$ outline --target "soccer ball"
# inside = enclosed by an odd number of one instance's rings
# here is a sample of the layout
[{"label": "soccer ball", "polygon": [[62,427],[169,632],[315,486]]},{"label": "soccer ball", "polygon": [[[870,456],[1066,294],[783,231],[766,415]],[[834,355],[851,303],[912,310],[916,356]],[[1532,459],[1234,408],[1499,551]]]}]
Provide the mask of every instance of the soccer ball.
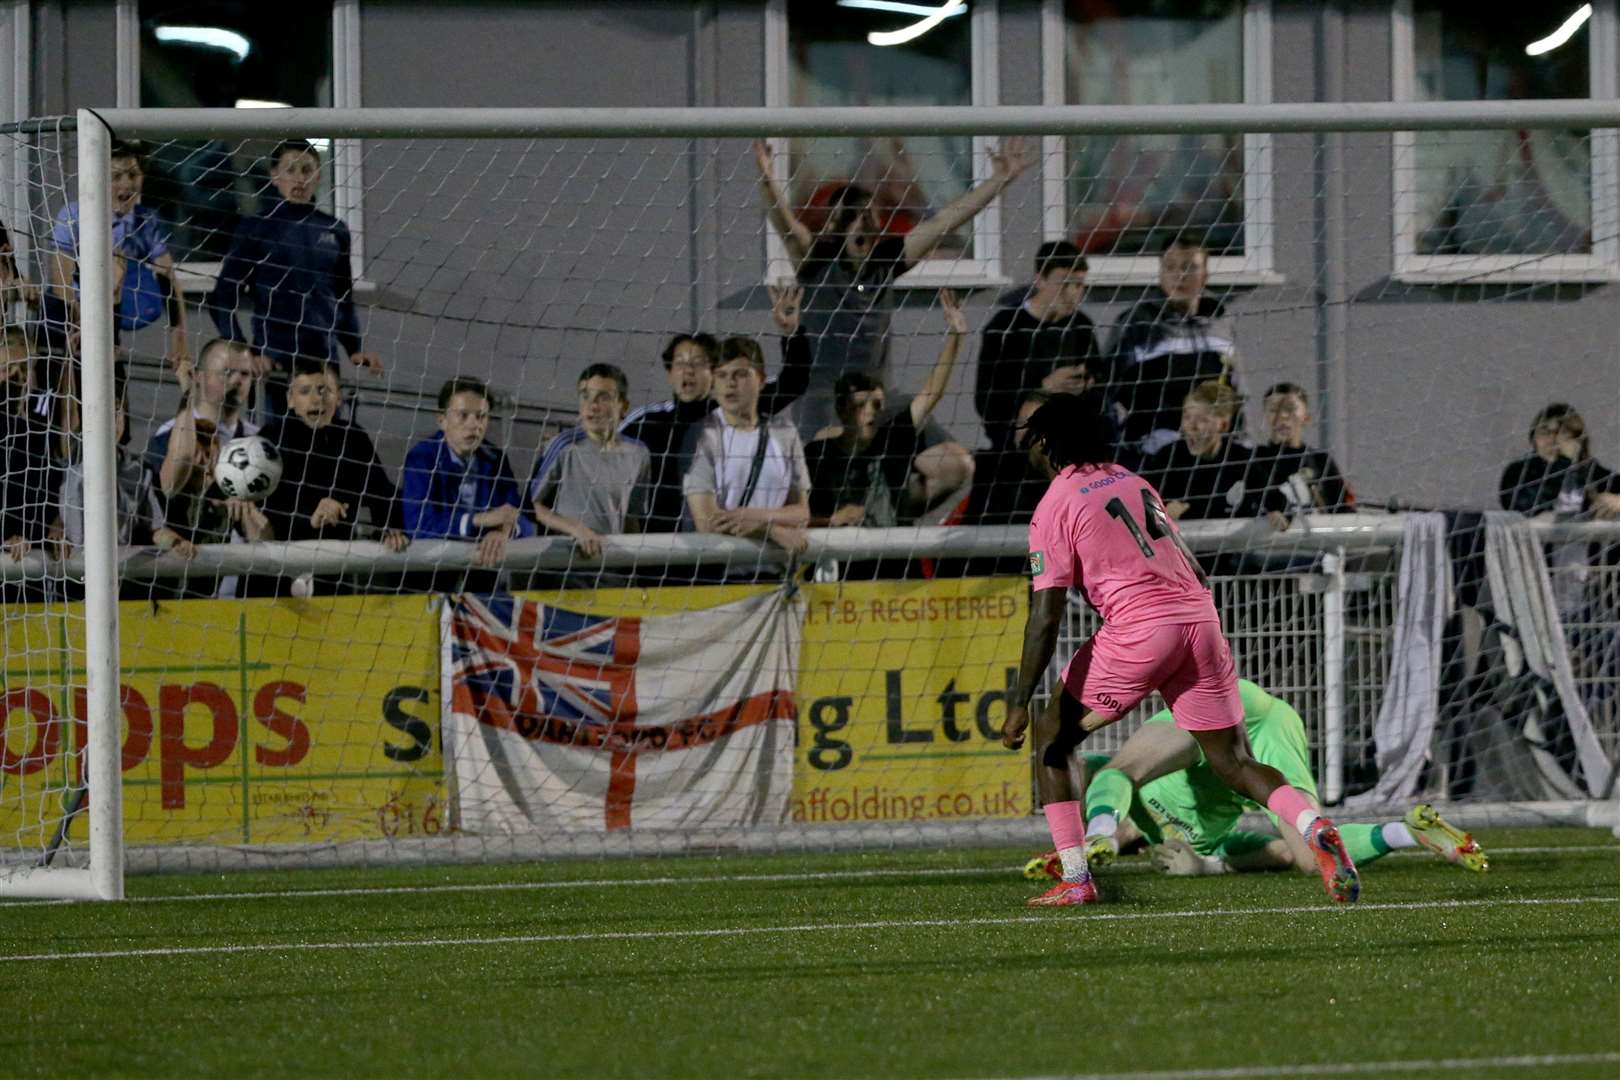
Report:
[{"label": "soccer ball", "polygon": [[222,447],[214,472],[215,481],[227,497],[258,501],[269,495],[276,487],[282,477],[282,462],[274,445],[261,436],[251,435],[229,441]]}]

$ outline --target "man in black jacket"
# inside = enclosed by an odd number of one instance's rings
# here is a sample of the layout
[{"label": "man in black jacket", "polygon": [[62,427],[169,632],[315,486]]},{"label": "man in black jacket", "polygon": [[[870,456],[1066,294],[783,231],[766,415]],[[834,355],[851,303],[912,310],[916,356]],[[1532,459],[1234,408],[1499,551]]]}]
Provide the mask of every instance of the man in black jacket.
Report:
[{"label": "man in black jacket", "polygon": [[262,509],[270,531],[267,540],[353,540],[361,507],[368,509],[372,525],[382,531],[379,539],[390,551],[404,550],[410,539],[403,529],[403,509],[395,486],[384,471],[370,436],[353,423],[336,418],[342,392],[335,363],[303,357],[295,360],[288,392],[289,413],[270,422],[260,433],[278,449],[283,465],[282,480],[264,501]]},{"label": "man in black jacket", "polygon": [[1180,438],[1146,460],[1140,474],[1152,482],[1162,497],[1168,516],[1179,521],[1229,518],[1240,514],[1245,504],[1245,487],[1251,452],[1229,434],[1241,403],[1230,387],[1213,381],[1198,385],[1186,398],[1181,413]]},{"label": "man in black jacket", "polygon": [[1297,384],[1282,381],[1267,389],[1264,399],[1264,414],[1269,442],[1254,449],[1246,489],[1251,513],[1266,515],[1275,530],[1286,530],[1296,514],[1352,512],[1356,500],[1336,462],[1327,451],[1308,447],[1304,436],[1311,419],[1307,392]]},{"label": "man in black jacket", "polygon": [[[1199,241],[1184,236],[1176,238],[1161,256],[1159,288],[1131,307],[1117,323],[1109,351],[1113,393],[1128,412],[1124,423],[1123,444],[1147,458],[1176,440],[1182,403],[1199,383],[1222,381],[1237,391],[1234,336],[1221,302],[1203,293],[1208,274],[1208,253]],[[1236,430],[1242,426],[1239,413]]]},{"label": "man in black jacket", "polygon": [[1093,321],[1079,309],[1088,263],[1077,247],[1065,240],[1042,244],[1035,257],[1035,285],[1019,305],[997,310],[984,327],[975,388],[975,403],[993,449],[1002,450],[1011,446],[1013,418],[1024,395],[1037,389],[1053,393],[1081,393],[1099,380],[1098,357]]},{"label": "man in black jacket", "polygon": [[[381,372],[381,357],[363,350],[360,327],[354,303],[349,229],[343,222],[314,205],[320,184],[320,157],[313,144],[299,138],[278,144],[270,160],[271,181],[279,197],[263,215],[241,221],[206,305],[221,336],[233,341],[250,342],[261,373],[271,375],[266,385],[271,417],[282,415],[290,368],[296,356],[335,361],[340,347],[354,365]],[[251,340],[243,336],[235,313],[245,293],[253,309]]]}]

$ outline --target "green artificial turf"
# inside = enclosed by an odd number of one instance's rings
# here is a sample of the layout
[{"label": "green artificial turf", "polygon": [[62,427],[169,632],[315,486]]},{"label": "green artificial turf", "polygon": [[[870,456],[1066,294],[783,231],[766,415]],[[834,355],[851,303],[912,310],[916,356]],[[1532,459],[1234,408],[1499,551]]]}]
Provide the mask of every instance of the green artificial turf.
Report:
[{"label": "green artificial turf", "polygon": [[[1022,905],[1034,888],[1017,873],[1027,852],[1006,850],[558,863],[541,865],[131,878],[131,904],[0,906],[0,1070],[6,1075],[389,1075],[981,1077],[1230,1069],[1222,1077],[1307,1075],[1305,1066],[1367,1069],[1313,1075],[1610,1077],[1620,1074],[1620,845],[1600,832],[1504,829],[1481,836],[1494,858],[1489,874],[1474,876],[1421,855],[1392,856],[1366,870],[1361,905],[1336,909],[1313,878],[1274,874],[1168,880],[1128,858],[1102,880],[1104,905],[1032,912]],[[72,953],[224,948],[245,950],[71,959]]]}]

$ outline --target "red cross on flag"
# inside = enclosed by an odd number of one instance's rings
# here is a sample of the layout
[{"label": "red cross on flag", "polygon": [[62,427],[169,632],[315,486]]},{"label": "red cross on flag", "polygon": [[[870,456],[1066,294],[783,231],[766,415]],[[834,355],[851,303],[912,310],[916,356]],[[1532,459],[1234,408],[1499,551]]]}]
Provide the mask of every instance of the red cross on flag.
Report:
[{"label": "red cross on flag", "polygon": [[712,608],[668,616],[606,616],[566,610],[511,596],[463,596],[445,612],[449,683],[444,721],[445,762],[456,824],[465,832],[511,834],[635,828],[680,830],[774,824],[783,820],[793,783],[794,705],[803,603],[779,590]]}]

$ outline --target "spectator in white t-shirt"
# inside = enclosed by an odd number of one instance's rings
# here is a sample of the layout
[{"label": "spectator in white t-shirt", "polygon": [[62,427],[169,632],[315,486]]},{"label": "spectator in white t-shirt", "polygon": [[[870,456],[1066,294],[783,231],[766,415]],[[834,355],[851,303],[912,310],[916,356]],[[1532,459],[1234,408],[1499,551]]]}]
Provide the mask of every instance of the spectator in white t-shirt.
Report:
[{"label": "spectator in white t-shirt", "polygon": [[804,529],[809,519],[809,480],[801,440],[791,423],[761,419],[757,405],[765,379],[765,361],[759,344],[748,337],[731,337],[722,342],[713,367],[713,392],[720,408],[699,425],[683,485],[691,527],[701,532],[766,539],[795,554],[804,551],[808,543]]}]

